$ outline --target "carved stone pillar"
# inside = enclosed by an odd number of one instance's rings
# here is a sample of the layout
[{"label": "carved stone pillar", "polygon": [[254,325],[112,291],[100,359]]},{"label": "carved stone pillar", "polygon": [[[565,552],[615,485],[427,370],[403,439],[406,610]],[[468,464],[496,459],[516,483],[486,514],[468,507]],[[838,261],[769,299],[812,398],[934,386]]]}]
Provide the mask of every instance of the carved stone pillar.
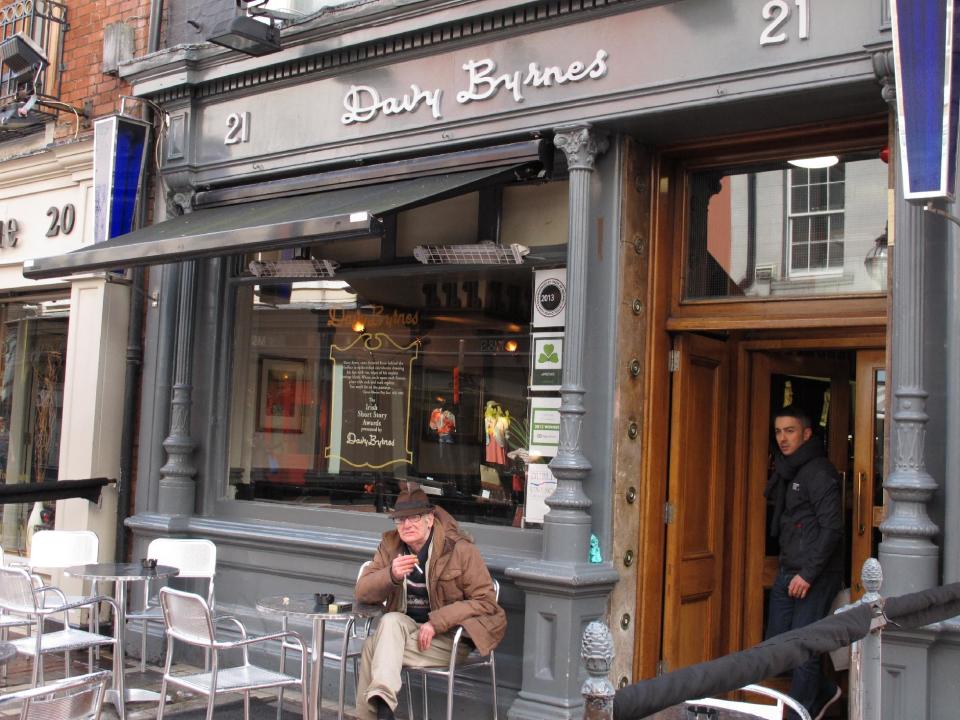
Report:
[{"label": "carved stone pillar", "polygon": [[[168,437],[162,442],[167,454],[167,462],[161,467],[158,497],[158,512],[171,515],[189,515],[193,513],[196,505],[196,488],[194,479],[197,472],[192,456],[196,445],[191,433],[192,380],[194,317],[195,309],[196,261],[183,262],[183,268],[180,275],[175,356],[174,382],[171,394],[170,429]],[[175,197],[174,202],[185,212],[190,212],[191,203],[180,197]]]},{"label": "carved stone pillar", "polygon": [[585,410],[583,400],[582,365],[586,311],[586,282],[590,228],[590,182],[596,156],[606,150],[607,142],[595,135],[588,124],[556,129],[554,143],[567,156],[569,172],[569,225],[567,269],[567,301],[558,454],[549,465],[557,480],[557,488],[546,502],[550,509],[544,518],[542,559],[538,562],[509,568],[505,571],[526,594],[524,634],[524,656],[522,689],[507,715],[512,719],[579,718],[582,714],[579,659],[582,627],[605,614],[608,592],[619,577],[609,563],[591,565],[587,560],[591,530],[590,503],[582,484],[592,468],[581,447],[581,432]]},{"label": "carved stone pillar", "polygon": [[[895,228],[894,232],[891,319],[889,334],[892,396],[892,419],[890,441],[892,456],[891,470],[883,484],[890,497],[889,514],[880,527],[883,537],[879,547],[879,560],[884,569],[886,595],[893,596],[934,586],[938,583],[938,549],[931,539],[938,534],[938,528],[928,515],[927,506],[939,486],[925,467],[925,442],[928,418],[926,411],[927,393],[924,382],[924,294],[925,252],[928,224],[934,222],[920,204],[905,200],[899,143],[894,143],[892,150],[895,184],[894,202]],[[883,97],[890,104],[895,118],[896,104],[892,51],[884,51],[873,55],[875,71],[883,84]]]}]

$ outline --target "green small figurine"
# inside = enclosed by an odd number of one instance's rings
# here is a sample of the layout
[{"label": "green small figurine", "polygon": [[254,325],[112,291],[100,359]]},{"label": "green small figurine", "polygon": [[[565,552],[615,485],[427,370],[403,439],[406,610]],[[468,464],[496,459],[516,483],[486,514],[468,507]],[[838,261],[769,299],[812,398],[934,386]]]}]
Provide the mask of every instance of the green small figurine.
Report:
[{"label": "green small figurine", "polygon": [[599,540],[595,534],[591,534],[590,540],[589,559],[589,563],[602,563],[602,559]]}]

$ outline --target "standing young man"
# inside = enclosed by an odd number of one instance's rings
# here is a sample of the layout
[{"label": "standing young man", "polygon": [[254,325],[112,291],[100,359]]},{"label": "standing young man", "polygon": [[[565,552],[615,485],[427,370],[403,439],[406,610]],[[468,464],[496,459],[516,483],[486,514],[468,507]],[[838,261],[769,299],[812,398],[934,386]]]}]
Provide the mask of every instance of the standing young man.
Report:
[{"label": "standing young man", "polygon": [[355,598],[362,603],[374,604],[385,602],[385,611],[374,634],[364,642],[357,691],[357,716],[362,720],[393,718],[401,683],[402,666],[447,666],[452,648],[453,633],[458,625],[463,625],[467,642],[461,641],[459,651],[465,657],[473,646],[483,655],[488,655],[502,640],[506,627],[506,615],[497,602],[491,577],[477,548],[469,538],[460,532],[457,522],[441,508],[433,507],[425,493],[419,489],[399,494],[391,516],[397,528],[384,534],[372,562],[358,578]]},{"label": "standing young man", "polygon": [[[774,418],[775,439],[779,450],[775,462],[775,471],[768,482],[765,495],[774,501],[774,512],[769,531],[780,543],[779,571],[770,593],[767,638],[803,627],[824,618],[842,584],[843,560],[843,523],[840,476],[825,455],[822,441],[813,435],[809,415],[791,404],[779,411]],[[790,694],[807,708],[814,720],[822,720],[827,709],[840,698],[840,689],[822,673],[821,657],[815,657],[793,671]],[[792,711],[788,717],[797,717]]]}]

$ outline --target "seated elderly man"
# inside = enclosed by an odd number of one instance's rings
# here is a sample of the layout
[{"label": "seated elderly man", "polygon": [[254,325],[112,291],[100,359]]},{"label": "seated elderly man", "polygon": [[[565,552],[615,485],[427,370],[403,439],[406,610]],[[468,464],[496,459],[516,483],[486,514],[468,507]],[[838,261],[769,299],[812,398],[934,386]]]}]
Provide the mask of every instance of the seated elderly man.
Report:
[{"label": "seated elderly man", "polygon": [[452,649],[452,638],[457,626],[462,625],[470,643],[461,642],[458,651],[465,657],[473,646],[483,655],[489,654],[503,638],[506,626],[505,612],[497,603],[491,577],[475,544],[461,532],[456,521],[441,508],[432,506],[426,494],[417,490],[400,492],[391,516],[397,528],[384,534],[373,560],[356,582],[356,599],[362,603],[387,603],[377,628],[363,646],[357,693],[357,715],[361,720],[393,718],[401,683],[402,666],[447,666]]}]

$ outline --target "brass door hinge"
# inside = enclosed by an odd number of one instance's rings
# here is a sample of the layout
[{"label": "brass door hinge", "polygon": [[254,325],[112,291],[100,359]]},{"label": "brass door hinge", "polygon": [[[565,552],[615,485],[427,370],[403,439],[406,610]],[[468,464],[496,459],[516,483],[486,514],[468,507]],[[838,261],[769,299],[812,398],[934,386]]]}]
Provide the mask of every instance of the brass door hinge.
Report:
[{"label": "brass door hinge", "polygon": [[679,370],[680,364],[680,350],[670,350],[668,354],[668,372],[675,372]]},{"label": "brass door hinge", "polygon": [[675,521],[676,511],[675,506],[671,501],[666,501],[664,508],[664,520],[665,524],[671,524]]}]

